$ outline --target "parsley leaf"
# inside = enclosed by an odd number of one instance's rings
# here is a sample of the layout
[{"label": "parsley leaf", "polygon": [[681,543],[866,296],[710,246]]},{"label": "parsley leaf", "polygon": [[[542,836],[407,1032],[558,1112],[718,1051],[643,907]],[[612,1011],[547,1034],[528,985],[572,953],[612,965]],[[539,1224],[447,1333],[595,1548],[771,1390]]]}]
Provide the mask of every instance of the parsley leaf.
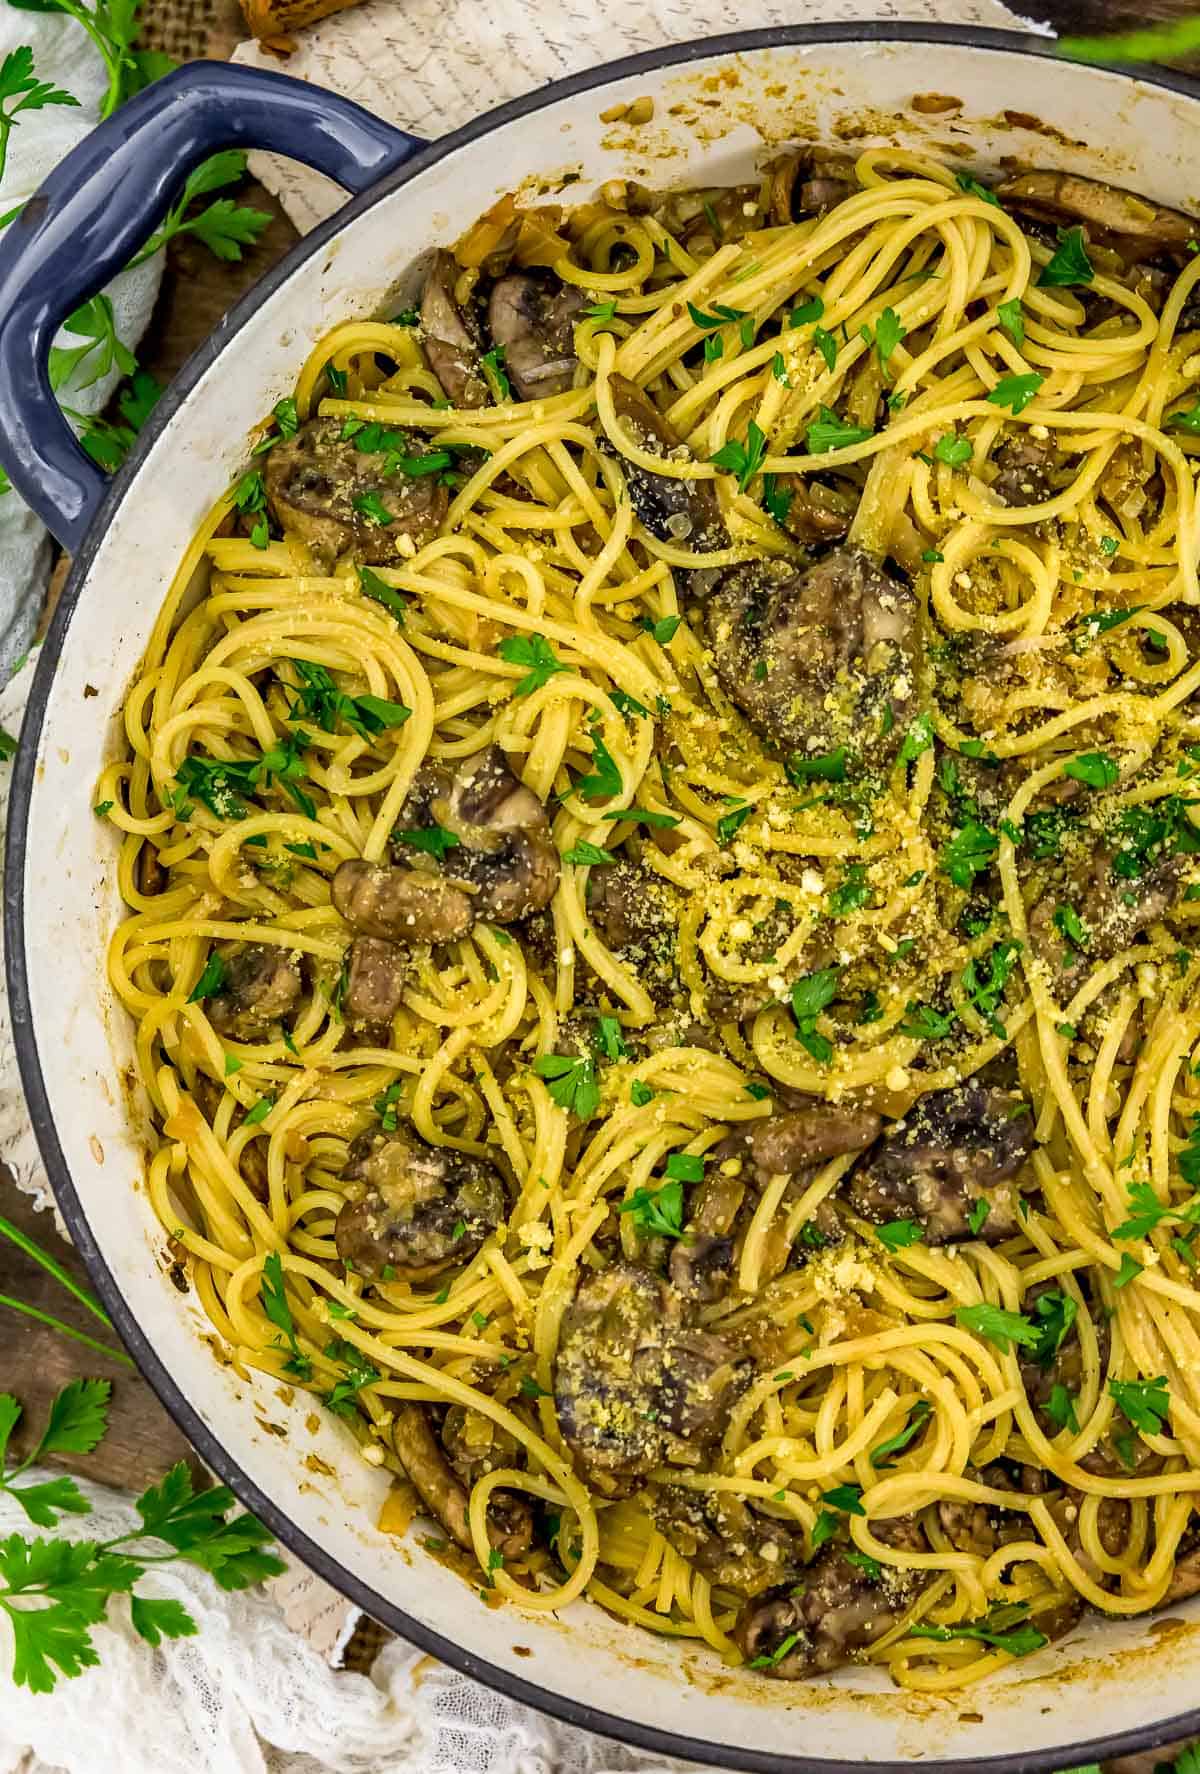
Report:
[{"label": "parsley leaf", "polygon": [[1059,230],[1059,244],[1055,253],[1042,270],[1038,279],[1038,287],[1062,287],[1091,284],[1094,278],[1094,271],[1085,248],[1082,227],[1077,225],[1066,230]]},{"label": "parsley leaf", "polygon": [[220,993],[226,984],[227,972],[225,961],[219,952],[213,950],[210,954],[203,970],[187,1000],[189,1004],[203,1001]]},{"label": "parsley leaf", "polygon": [[715,828],[717,840],[720,847],[725,848],[731,843],[734,837],[753,812],[753,804],[747,803],[728,812],[717,819]]},{"label": "parsley leaf", "polygon": [[1093,790],[1107,789],[1117,782],[1121,773],[1116,762],[1109,754],[1102,752],[1082,753],[1064,765],[1063,774]]},{"label": "parsley leaf", "polygon": [[928,712],[923,712],[910,723],[899,752],[899,762],[906,763],[914,761],[933,744],[934,734],[932,718]]},{"label": "parsley leaf", "polygon": [[570,849],[562,853],[562,860],[576,866],[598,866],[614,864],[619,860],[612,852],[587,840],[580,840]]},{"label": "parsley leaf", "polygon": [[1050,1396],[1044,1408],[1048,1417],[1060,1428],[1067,1428],[1073,1433],[1078,1433],[1080,1427],[1075,1410],[1075,1396],[1062,1383],[1055,1383],[1052,1387]]},{"label": "parsley leaf", "polygon": [[448,851],[458,846],[460,841],[456,835],[447,828],[435,824],[428,827],[406,830],[397,830],[392,833],[393,840],[433,856],[440,860],[444,858]]},{"label": "parsley leaf", "polygon": [[906,1005],[906,1016],[900,1027],[902,1033],[919,1040],[940,1040],[949,1035],[957,1019],[953,1013],[946,1014],[938,1013],[932,1006],[910,1002]]},{"label": "parsley leaf", "polygon": [[1023,1347],[1038,1347],[1040,1340],[1040,1333],[1031,1320],[1022,1314],[1008,1311],[988,1302],[956,1309],[955,1317],[958,1323],[984,1337],[1006,1354],[1014,1342]]},{"label": "parsley leaf", "polygon": [[996,207],[1002,207],[994,191],[972,175],[961,171],[956,176],[956,182],[962,191]]},{"label": "parsley leaf", "polygon": [[716,466],[737,476],[739,491],[745,492],[752,477],[758,472],[766,452],[766,436],[755,421],[751,420],[748,425],[746,442],[743,444],[735,440],[727,441],[709,460]]},{"label": "parsley leaf", "polygon": [[287,1299],[281,1258],[279,1252],[270,1252],[265,1259],[261,1275],[260,1298],[266,1318],[280,1331],[290,1353],[283,1370],[299,1379],[306,1380],[312,1377],[312,1363],[303,1353],[298,1342],[293,1317]]},{"label": "parsley leaf", "polygon": [[619,1204],[619,1212],[632,1214],[634,1228],[642,1237],[659,1236],[680,1238],[683,1228],[683,1186],[680,1180],[672,1180],[653,1190],[638,1186],[631,1196]]},{"label": "parsley leaf", "polygon": [[587,1122],[601,1103],[595,1061],[591,1056],[548,1054],[536,1059],[533,1066],[534,1073],[545,1080],[552,1100],[560,1107]]},{"label": "parsley leaf", "polygon": [[816,1019],[835,997],[840,969],[828,968],[796,979],[791,988],[791,1004],[797,1027],[796,1037],[813,1059],[825,1065],[832,1057],[832,1043],[816,1030]]},{"label": "parsley leaf", "polygon": [[952,434],[943,434],[935,443],[933,454],[936,460],[951,466],[960,466],[972,459],[973,447],[969,440]]},{"label": "parsley leaf", "polygon": [[884,309],[877,319],[871,341],[877,353],[881,370],[885,376],[889,374],[888,362],[897,345],[906,337],[906,329],[893,309],[889,306]]},{"label": "parsley leaf", "polygon": [[904,1218],[885,1223],[874,1228],[876,1237],[892,1253],[924,1240],[924,1226],[912,1218]]},{"label": "parsley leaf", "polygon": [[820,454],[855,445],[869,440],[874,434],[870,428],[859,427],[843,421],[827,406],[821,406],[819,419],[808,423],[806,435],[809,454]]},{"label": "parsley leaf", "polygon": [[1023,309],[1020,300],[1015,298],[997,305],[997,316],[1003,329],[1013,341],[1019,349],[1023,346],[1025,337]]},{"label": "parsley leaf", "polygon": [[666,646],[674,637],[682,622],[682,615],[673,615],[654,620],[644,616],[637,618],[637,626],[652,637],[659,645]]},{"label": "parsley leaf", "polygon": [[998,838],[995,832],[974,818],[969,818],[939,853],[939,867],[955,885],[970,891],[976,875],[989,869],[998,847]]},{"label": "parsley leaf", "polygon": [[915,1402],[908,1414],[904,1428],[895,1435],[881,1443],[871,1452],[870,1459],[872,1467],[878,1470],[890,1469],[892,1463],[889,1457],[907,1447],[919,1433],[924,1423],[931,1413],[932,1405],[926,1400],[922,1399]]},{"label": "parsley leaf", "polygon": [[785,488],[780,486],[776,475],[768,473],[763,478],[763,504],[769,515],[782,527],[786,526],[787,519],[794,496],[794,489],[789,487]]},{"label": "parsley leaf", "polygon": [[34,55],[31,46],[25,45],[8,52],[0,66],[0,178],[3,177],[10,134],[19,114],[24,111],[41,109],[47,106],[78,106],[79,102],[75,96],[47,81],[39,81],[34,75]]},{"label": "parsley leaf", "polygon": [[993,1609],[983,1620],[949,1627],[920,1622],[910,1628],[909,1637],[948,1642],[964,1638],[978,1641],[1015,1657],[1024,1657],[1048,1644],[1047,1636],[1029,1624],[1017,1624],[1028,1610],[1024,1604],[1012,1604]]},{"label": "parsley leaf", "polygon": [[1170,1414],[1170,1401],[1166,1376],[1160,1376],[1152,1380],[1108,1381],[1108,1392],[1133,1428],[1147,1434],[1160,1434]]},{"label": "parsley leaf", "polygon": [[541,687],[556,673],[571,673],[575,669],[559,660],[546,640],[540,635],[513,635],[501,640],[497,649],[499,657],[508,663],[528,668],[528,675],[518,681],[514,688],[515,696],[524,696]]},{"label": "parsley leaf", "polygon": [[403,595],[384,581],[369,567],[359,566],[357,570],[359,578],[359,585],[362,595],[380,604],[394,616],[400,627],[404,628],[407,601]]},{"label": "parsley leaf", "polygon": [[1002,377],[986,397],[989,403],[1008,407],[1014,415],[1019,414],[1036,396],[1043,384],[1045,378],[1040,374],[1034,372],[1024,375],[1014,374]]}]

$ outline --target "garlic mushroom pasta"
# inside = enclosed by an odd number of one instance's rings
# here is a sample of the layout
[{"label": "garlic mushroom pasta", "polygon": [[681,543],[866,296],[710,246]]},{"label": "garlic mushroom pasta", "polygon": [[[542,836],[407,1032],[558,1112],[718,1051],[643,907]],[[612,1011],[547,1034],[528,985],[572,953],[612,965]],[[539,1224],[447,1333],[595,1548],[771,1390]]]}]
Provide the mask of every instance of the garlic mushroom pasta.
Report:
[{"label": "garlic mushroom pasta", "polygon": [[523,1609],[557,1609],[575,1598],[783,1679],[868,1660],[912,1690],[949,1691],[1043,1646],[1084,1609],[1137,1615],[1200,1589],[1200,1280],[1200,953],[1198,508],[1200,263],[1190,218],[1069,175],[1023,172],[999,186],[895,149],[784,155],[750,187],[661,195],[623,186],[570,210],[499,203],[454,247],[429,256],[389,319],[346,321],[320,343],[183,561],[125,708],[125,750],[102,775],[97,808],[123,835],[111,980],[135,1022],[137,1067],[157,1132],[148,1185],[165,1230],[231,1359],[319,1397],[397,1487],[393,1522],[421,1507],[476,1585]]}]

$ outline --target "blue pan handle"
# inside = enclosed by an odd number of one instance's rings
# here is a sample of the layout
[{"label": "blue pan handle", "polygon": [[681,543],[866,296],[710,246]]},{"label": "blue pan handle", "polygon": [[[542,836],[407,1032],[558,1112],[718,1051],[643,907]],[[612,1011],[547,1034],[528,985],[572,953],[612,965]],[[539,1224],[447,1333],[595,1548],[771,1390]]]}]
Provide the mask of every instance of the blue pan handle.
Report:
[{"label": "blue pan handle", "polygon": [[94,131],[60,164],[0,237],[0,458],[18,492],[67,549],[76,551],[105,493],[106,479],[76,441],[53,396],[48,371],[50,345],[61,322],[131,260],[176,198],[187,174],[216,150],[233,147],[265,149],[307,163],[356,195],[419,152],[427,144],[327,90],[278,74],[217,62],[189,63],[144,90]]}]

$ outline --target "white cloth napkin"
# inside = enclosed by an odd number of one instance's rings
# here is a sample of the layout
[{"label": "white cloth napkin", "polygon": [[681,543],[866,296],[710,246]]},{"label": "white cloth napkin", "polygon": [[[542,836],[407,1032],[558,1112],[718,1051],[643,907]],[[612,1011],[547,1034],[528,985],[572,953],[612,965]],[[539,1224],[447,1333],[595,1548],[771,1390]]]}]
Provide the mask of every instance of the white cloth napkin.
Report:
[{"label": "white cloth napkin", "polygon": [[[35,77],[63,89],[79,100],[79,107],[55,106],[20,112],[11,132],[4,175],[0,182],[0,216],[31,196],[55,166],[96,125],[107,82],[105,66],[81,26],[63,14],[34,12],[7,7],[0,8],[0,61],[23,44],[33,48]],[[44,528],[13,491],[0,495],[0,683],[5,682],[32,639],[43,601],[51,557],[50,540]],[[161,254],[135,270],[124,272],[108,287],[118,336],[134,348],[150,318],[161,275]],[[80,413],[95,414],[103,408],[121,376],[115,368],[85,390],[76,385],[91,373],[86,366],[59,391],[63,399]],[[82,341],[63,332],[58,343],[78,346]]]},{"label": "white cloth napkin", "polygon": [[[286,1597],[288,1615],[305,1629],[293,1632],[275,1598],[224,1595],[200,1572],[157,1579],[183,1598],[201,1624],[201,1635],[152,1654],[131,1636],[122,1610],[102,1632],[100,1667],[58,1689],[51,1704],[6,1687],[3,1626],[0,1630],[0,1774],[96,1774],[96,1719],[126,1774],[444,1774],[660,1774],[685,1768],[554,1722],[394,1642],[381,1654],[370,1679],[331,1672],[310,1647],[316,1620],[324,1637],[341,1639],[354,1614],[314,1578],[306,1595]],[[306,31],[287,71],[341,92],[397,124],[432,137],[523,91],[593,64],[669,42],[736,29],[750,22],[739,0],[490,0],[375,0]],[[761,0],[754,25],[874,17],[1042,30],[991,0]],[[23,1112],[6,1006],[0,1003],[0,1153],[28,1192],[45,1197],[47,1182]],[[343,197],[327,180],[291,163],[254,155],[251,167],[278,196],[303,232],[339,207]],[[16,732],[31,673],[24,671],[0,696],[0,723]],[[279,60],[246,43],[233,59],[277,70]],[[128,1504],[108,1494],[100,1506],[115,1519],[128,1514]],[[15,1526],[0,1495],[0,1535]],[[8,786],[0,775],[0,830]]]}]

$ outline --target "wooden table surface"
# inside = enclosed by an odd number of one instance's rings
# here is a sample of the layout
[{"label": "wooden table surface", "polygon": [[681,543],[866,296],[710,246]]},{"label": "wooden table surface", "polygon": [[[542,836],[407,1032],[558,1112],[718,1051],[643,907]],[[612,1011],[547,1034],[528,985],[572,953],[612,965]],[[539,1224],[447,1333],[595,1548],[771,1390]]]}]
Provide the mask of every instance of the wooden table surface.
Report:
[{"label": "wooden table surface", "polygon": [[[74,1463],[94,1478],[124,1486],[143,1486],[189,1450],[182,1436],[140,1377],[0,1307],[0,1332],[5,1350],[0,1387],[20,1397],[32,1422],[38,1422],[55,1390],[74,1374],[103,1375],[113,1381],[112,1431],[94,1454]],[[226,266],[187,239],[172,247],[155,318],[139,353],[142,364],[166,382],[226,311],[298,238],[277,203],[258,185],[248,184],[242,200],[272,212],[273,222],[240,264]],[[226,56],[242,36],[235,0],[144,0],[145,42],[184,59],[201,55]],[[1135,5],[1109,5],[1106,0],[1013,0],[1019,11],[1047,21],[1063,32],[1093,32],[1126,29],[1200,10],[1200,0],[1141,0]],[[85,1330],[96,1330],[95,1322],[28,1259],[0,1239],[0,1292],[21,1297]],[[47,1215],[36,1215],[0,1168],[0,1211],[51,1248],[68,1268],[82,1274],[75,1254],[54,1235]]]}]

